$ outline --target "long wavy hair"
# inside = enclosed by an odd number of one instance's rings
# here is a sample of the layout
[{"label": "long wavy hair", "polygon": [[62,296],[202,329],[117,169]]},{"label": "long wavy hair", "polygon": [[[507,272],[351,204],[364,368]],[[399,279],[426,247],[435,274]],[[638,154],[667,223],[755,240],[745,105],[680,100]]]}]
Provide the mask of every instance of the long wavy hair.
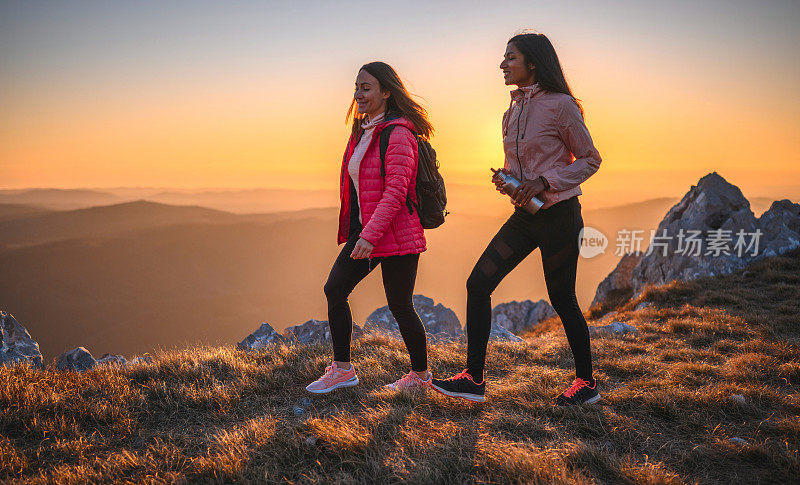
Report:
[{"label": "long wavy hair", "polygon": [[[424,139],[429,139],[434,130],[428,119],[427,111],[421,105],[414,101],[396,72],[391,66],[383,62],[378,61],[365,64],[360,68],[378,79],[381,91],[389,91],[390,95],[386,102],[386,115],[396,115],[405,117],[412,123],[417,134]],[[352,99],[347,114],[346,123],[352,119],[352,132],[355,133],[359,130],[364,117],[358,113],[356,100]]]},{"label": "long wavy hair", "polygon": [[556,52],[550,40],[543,34],[529,31],[512,36],[508,43],[513,43],[523,55],[526,63],[535,66],[535,80],[545,91],[556,92],[570,95],[575,101],[579,108],[581,115],[584,116],[584,111],[582,105],[574,96],[566,80]]}]

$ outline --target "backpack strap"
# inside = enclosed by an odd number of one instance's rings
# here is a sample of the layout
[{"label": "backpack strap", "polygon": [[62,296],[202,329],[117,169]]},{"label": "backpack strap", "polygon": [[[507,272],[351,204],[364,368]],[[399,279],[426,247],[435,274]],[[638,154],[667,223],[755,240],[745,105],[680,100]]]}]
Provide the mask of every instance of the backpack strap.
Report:
[{"label": "backpack strap", "polygon": [[385,178],[386,172],[385,163],[386,157],[386,153],[388,149],[389,138],[392,131],[396,125],[393,124],[388,126],[381,131],[379,143],[381,164],[381,177]]},{"label": "backpack strap", "polygon": [[[381,177],[385,179],[386,173],[385,165],[386,161],[386,153],[388,149],[389,138],[392,131],[397,125],[392,124],[383,129],[380,134],[379,145],[381,164]],[[413,214],[415,204],[413,202],[409,194],[407,193],[406,202],[410,214]]]}]

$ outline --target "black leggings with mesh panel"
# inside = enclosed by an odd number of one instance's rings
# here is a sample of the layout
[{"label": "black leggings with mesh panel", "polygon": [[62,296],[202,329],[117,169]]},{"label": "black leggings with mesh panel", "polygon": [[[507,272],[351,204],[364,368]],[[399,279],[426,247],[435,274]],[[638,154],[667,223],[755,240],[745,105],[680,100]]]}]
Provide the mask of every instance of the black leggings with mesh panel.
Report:
[{"label": "black leggings with mesh panel", "polygon": [[583,223],[580,204],[576,196],[559,202],[534,214],[518,208],[501,228],[480,257],[467,281],[467,318],[466,327],[468,338],[467,367],[470,374],[476,382],[482,382],[491,323],[491,295],[502,279],[536,248],[540,248],[546,285],[550,301],[562,321],[575,361],[577,376],[592,381],[592,371],[590,343],[587,323],[579,307],[575,292],[577,263],[580,246],[579,238]]}]

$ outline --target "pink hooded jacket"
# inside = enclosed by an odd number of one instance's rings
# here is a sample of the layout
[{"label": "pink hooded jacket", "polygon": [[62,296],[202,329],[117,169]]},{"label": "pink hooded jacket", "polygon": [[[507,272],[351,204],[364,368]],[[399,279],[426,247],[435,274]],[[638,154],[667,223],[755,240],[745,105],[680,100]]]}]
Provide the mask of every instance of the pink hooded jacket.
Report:
[{"label": "pink hooded jacket", "polygon": [[[371,141],[361,161],[359,172],[359,203],[363,226],[360,236],[375,246],[370,257],[376,257],[420,253],[426,250],[426,242],[423,229],[416,210],[411,214],[406,203],[407,193],[416,204],[416,177],[418,158],[417,143],[411,122],[404,117],[388,119],[375,127]],[[343,159],[340,183],[341,206],[339,220],[338,243],[342,244],[348,240],[350,217],[350,178],[347,169],[348,162],[358,142],[360,132],[350,136]],[[391,132],[386,153],[385,178],[381,175],[381,164],[379,143],[381,131],[389,125],[398,125]]]},{"label": "pink hooded jacket", "polygon": [[543,175],[551,187],[537,196],[544,202],[543,208],[547,208],[558,202],[583,193],[579,186],[599,169],[601,158],[586,127],[577,105],[571,96],[563,93],[545,91],[537,83],[511,92],[512,104],[503,116],[503,141],[505,156],[505,167],[520,179],[520,166],[525,180],[530,180]]}]

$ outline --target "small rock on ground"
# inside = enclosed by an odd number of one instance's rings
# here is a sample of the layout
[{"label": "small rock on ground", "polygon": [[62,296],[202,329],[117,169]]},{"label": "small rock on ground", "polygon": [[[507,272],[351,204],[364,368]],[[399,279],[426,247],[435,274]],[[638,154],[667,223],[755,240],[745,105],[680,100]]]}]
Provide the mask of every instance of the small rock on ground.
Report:
[{"label": "small rock on ground", "polygon": [[617,321],[610,323],[612,324],[596,327],[589,327],[589,332],[591,336],[618,336],[628,334],[638,334],[639,332],[637,328],[631,325]]}]

